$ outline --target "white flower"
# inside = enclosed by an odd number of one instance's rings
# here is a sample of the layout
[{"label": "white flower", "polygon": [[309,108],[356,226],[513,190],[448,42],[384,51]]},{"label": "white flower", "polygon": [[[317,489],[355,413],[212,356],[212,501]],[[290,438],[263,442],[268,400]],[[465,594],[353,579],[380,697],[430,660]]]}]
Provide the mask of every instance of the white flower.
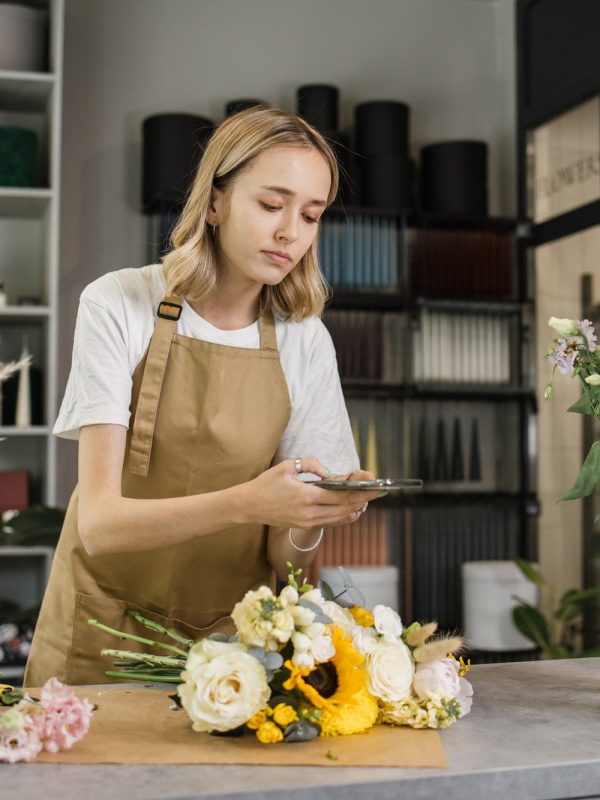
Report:
[{"label": "white flower", "polygon": [[590,385],[600,385],[600,374],[596,373],[593,373],[585,378],[585,382]]},{"label": "white flower", "polygon": [[292,635],[291,639],[295,652],[301,653],[302,652],[309,652],[312,647],[312,642],[310,638],[305,634],[300,632],[296,632]]},{"label": "white flower", "polygon": [[374,626],[377,632],[383,636],[387,640],[397,640],[401,635],[403,629],[401,619],[395,610],[383,605],[375,605],[373,610]]},{"label": "white flower", "polygon": [[321,605],[323,611],[332,621],[336,625],[344,632],[347,637],[352,638],[354,631],[357,626],[353,618],[348,609],[343,608],[333,601],[323,601]]},{"label": "white flower", "polygon": [[548,322],[548,325],[554,329],[561,337],[567,338],[579,334],[579,331],[573,320],[566,318],[561,318],[551,317]]},{"label": "white flower", "polygon": [[441,658],[417,664],[413,685],[416,693],[421,699],[431,699],[452,698],[456,697],[460,689],[459,677],[458,673],[459,665],[458,661],[448,658]]},{"label": "white flower", "polygon": [[293,587],[287,584],[280,593],[279,598],[281,602],[283,607],[292,606],[296,604],[299,598],[297,590]]},{"label": "white flower", "polygon": [[411,696],[414,673],[414,664],[410,650],[400,639],[392,643],[382,639],[377,644],[376,648],[367,656],[366,661],[368,674],[367,687],[371,693],[385,702],[395,703]]},{"label": "white flower", "polygon": [[285,643],[289,640],[295,628],[294,620],[290,608],[284,606],[268,586],[261,586],[258,590],[248,591],[242,600],[235,605],[231,615],[237,630],[241,642],[249,646],[259,646],[268,651],[277,651],[280,644]]},{"label": "white flower", "polygon": [[315,617],[315,613],[309,609],[300,605],[296,605],[290,609],[290,612],[297,628],[309,625],[312,623]]},{"label": "white flower", "polygon": [[335,654],[335,648],[331,637],[328,632],[313,639],[311,648],[314,659],[317,663],[323,663],[329,661]]},{"label": "white flower", "polygon": [[368,655],[376,649],[378,642],[377,632],[372,628],[368,628],[361,626],[357,626],[353,638],[353,644],[354,648],[364,655]]},{"label": "white flower", "polygon": [[257,660],[246,652],[246,648],[239,643],[225,643],[204,639],[191,648],[186,667],[182,674],[184,682],[178,686],[177,691],[183,706],[193,723],[193,730],[203,732],[218,731],[222,732],[239,727],[266,705],[270,692],[264,668]]},{"label": "white flower", "polygon": [[460,677],[459,680],[460,688],[458,694],[456,695],[456,699],[460,704],[461,708],[461,712],[460,716],[461,718],[470,712],[472,705],[473,688],[470,682],[464,678]]}]

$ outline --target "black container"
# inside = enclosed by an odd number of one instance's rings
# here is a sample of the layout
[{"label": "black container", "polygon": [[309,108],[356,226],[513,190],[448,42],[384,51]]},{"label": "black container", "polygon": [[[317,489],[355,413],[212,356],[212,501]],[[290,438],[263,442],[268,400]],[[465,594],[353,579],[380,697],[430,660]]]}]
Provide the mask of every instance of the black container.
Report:
[{"label": "black container", "polygon": [[257,99],[253,99],[241,99],[228,101],[225,106],[225,116],[227,117],[244,110],[260,105],[267,105],[264,101]]},{"label": "black container", "polygon": [[409,108],[406,104],[396,101],[369,101],[355,106],[355,113],[356,150],[361,156],[384,155],[401,155],[408,159],[409,153]]},{"label": "black container", "polygon": [[[32,425],[45,425],[44,412],[44,383],[42,369],[31,365],[29,369],[30,391],[30,412]],[[2,405],[1,416],[1,424],[8,426],[15,424],[17,399],[19,379],[20,374],[16,373],[3,383],[0,401]]]},{"label": "black container", "polygon": [[339,188],[336,203],[341,203],[358,205],[359,201],[359,184],[354,156],[350,143],[350,138],[347,133],[336,131],[320,131],[333,150],[339,167]]},{"label": "black container", "polygon": [[488,212],[488,197],[487,176],[488,148],[486,142],[465,140],[439,143],[425,146],[421,151],[421,200],[423,208],[428,211],[443,214],[467,217],[486,217]]},{"label": "black container", "polygon": [[145,213],[154,213],[182,205],[193,180],[194,175],[205,147],[214,129],[214,124],[211,120],[198,116],[186,114],[160,114],[145,119],[143,123],[143,187],[142,191],[143,209]]},{"label": "black container", "polygon": [[297,114],[303,118],[320,131],[337,131],[339,116],[339,90],[336,86],[322,84],[300,86],[297,90]]},{"label": "black container", "polygon": [[405,155],[393,154],[378,156],[370,156],[364,159],[359,159],[360,187],[361,204],[369,207],[393,209],[408,209],[411,205],[411,196],[412,172],[410,160]]}]

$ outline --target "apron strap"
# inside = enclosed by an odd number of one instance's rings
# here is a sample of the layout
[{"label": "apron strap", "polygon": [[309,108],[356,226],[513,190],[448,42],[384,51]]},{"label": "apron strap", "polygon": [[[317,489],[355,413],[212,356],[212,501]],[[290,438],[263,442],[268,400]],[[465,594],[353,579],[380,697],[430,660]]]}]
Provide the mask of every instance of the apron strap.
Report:
[{"label": "apron strap", "polygon": [[276,329],[273,314],[269,312],[262,312],[259,317],[258,323],[260,346],[261,350],[264,351],[278,353],[276,334]]},{"label": "apron strap", "polygon": [[182,309],[181,300],[176,296],[167,296],[158,306],[155,326],[148,350],[137,405],[130,443],[128,470],[130,474],[146,477],[148,473],[156,418],[162,384],[171,345]]}]

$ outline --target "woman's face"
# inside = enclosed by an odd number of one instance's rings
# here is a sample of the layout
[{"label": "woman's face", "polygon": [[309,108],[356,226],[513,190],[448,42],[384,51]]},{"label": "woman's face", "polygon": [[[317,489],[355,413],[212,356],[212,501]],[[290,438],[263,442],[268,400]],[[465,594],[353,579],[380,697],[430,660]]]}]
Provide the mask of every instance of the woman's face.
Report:
[{"label": "woman's face", "polygon": [[214,206],[216,216],[219,263],[219,278],[243,284],[276,285],[295,267],[308,250],[317,235],[319,219],[325,208],[331,181],[330,169],[326,160],[316,149],[293,146],[278,146],[262,153],[244,170],[240,173],[226,192],[214,190]]}]

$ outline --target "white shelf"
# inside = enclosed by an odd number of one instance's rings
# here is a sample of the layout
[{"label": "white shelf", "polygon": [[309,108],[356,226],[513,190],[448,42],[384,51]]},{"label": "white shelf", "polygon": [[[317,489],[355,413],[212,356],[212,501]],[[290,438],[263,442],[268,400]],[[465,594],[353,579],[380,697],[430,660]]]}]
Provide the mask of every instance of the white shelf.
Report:
[{"label": "white shelf", "polygon": [[0,110],[4,111],[35,112],[44,112],[55,84],[55,75],[47,73],[24,72],[0,70]]},{"label": "white shelf", "polygon": [[55,197],[55,191],[45,188],[38,188],[24,189],[9,187],[0,187],[0,216],[9,217],[41,217],[44,213],[50,201]]},{"label": "white shelf", "polygon": [[0,437],[5,438],[12,438],[26,436],[48,436],[51,432],[51,426],[37,426],[19,427],[12,425],[7,425],[5,426],[0,426]]},{"label": "white shelf", "polygon": [[20,306],[12,306],[0,307],[0,319],[4,318],[20,320],[25,320],[23,321],[47,318],[50,314],[50,310],[48,306],[36,306],[22,305]]}]

